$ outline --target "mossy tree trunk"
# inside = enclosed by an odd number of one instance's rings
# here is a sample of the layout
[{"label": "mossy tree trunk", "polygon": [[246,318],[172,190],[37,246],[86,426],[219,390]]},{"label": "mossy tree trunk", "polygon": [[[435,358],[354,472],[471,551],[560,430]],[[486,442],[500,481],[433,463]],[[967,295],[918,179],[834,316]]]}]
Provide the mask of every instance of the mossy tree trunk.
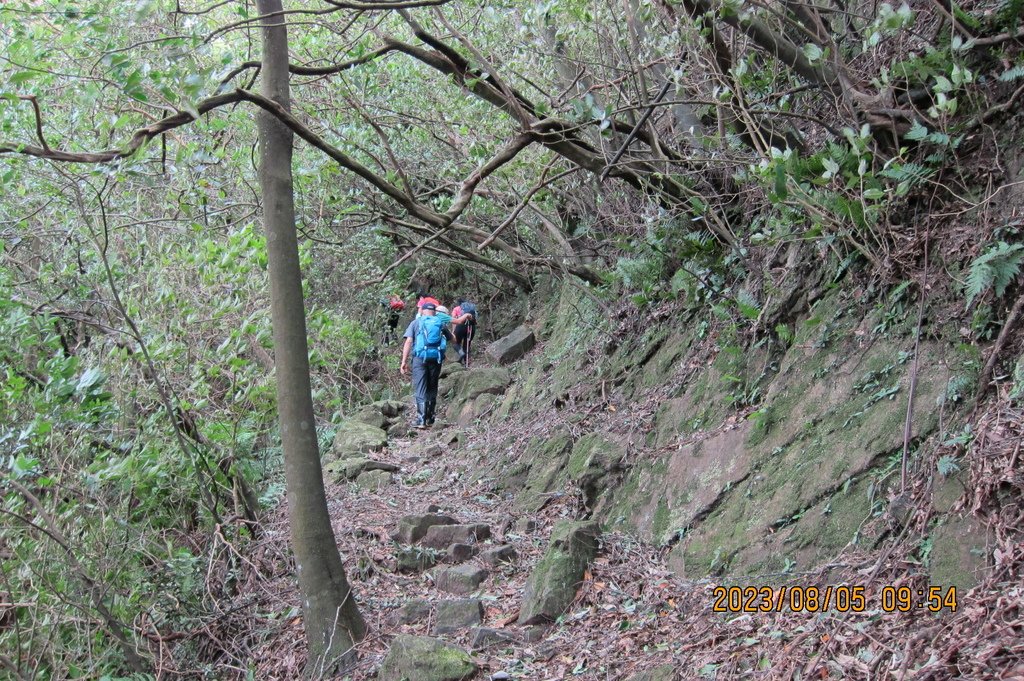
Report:
[{"label": "mossy tree trunk", "polygon": [[[293,133],[268,111],[262,110],[257,114],[260,152],[259,180],[261,189],[268,256],[279,419],[284,454],[290,529],[304,611],[304,625],[309,647],[306,677],[321,677],[354,661],[353,645],[365,636],[366,626],[356,606],[342,564],[328,512],[316,432],[310,384],[307,338],[293,199],[292,162]],[[280,0],[256,0],[262,20],[262,93],[286,109],[290,106],[287,33]]]}]

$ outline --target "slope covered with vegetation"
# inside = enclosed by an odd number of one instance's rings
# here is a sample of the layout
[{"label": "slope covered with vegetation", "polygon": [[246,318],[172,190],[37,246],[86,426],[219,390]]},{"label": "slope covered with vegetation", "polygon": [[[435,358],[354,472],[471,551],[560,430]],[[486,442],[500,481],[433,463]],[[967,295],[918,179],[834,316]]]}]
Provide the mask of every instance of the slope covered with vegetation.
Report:
[{"label": "slope covered with vegetation", "polygon": [[[826,563],[867,517],[878,516],[869,552],[926,562],[935,543],[928,513],[936,484],[959,480],[967,488],[956,508],[995,533],[980,597],[1020,578],[1019,424],[1021,313],[1024,34],[1020,1],[868,3],[705,0],[470,4],[445,0],[210,3],[24,0],[0,6],[0,476],[0,666],[14,678],[86,678],[175,673],[243,678],[251,666],[225,636],[245,616],[265,626],[253,574],[266,540],[264,518],[280,505],[327,509],[315,486],[295,484],[341,423],[363,404],[404,394],[393,349],[380,344],[381,296],[427,290],[477,299],[490,333],[533,322],[547,343],[524,364],[505,400],[480,409],[538,429],[563,418],[573,439],[627,409],[634,419],[605,423],[608,432],[640,434],[645,455],[603,477],[569,461],[585,511],[670,552],[692,577],[750,568],[784,572]],[[312,670],[351,662],[309,590],[301,584]],[[671,451],[708,448],[698,490],[664,484],[669,467],[687,468]],[[536,482],[524,435],[558,435],[525,427],[490,454]],[[286,293],[305,297],[305,330],[296,304],[271,309]],[[797,536],[795,552],[751,536]],[[293,543],[313,525],[291,518]],[[346,614],[345,631],[357,640],[363,627]],[[728,454],[742,443],[749,454],[739,467]],[[927,407],[904,411],[915,394]],[[349,603],[347,585],[330,602]],[[826,476],[805,470],[836,463]]]}]

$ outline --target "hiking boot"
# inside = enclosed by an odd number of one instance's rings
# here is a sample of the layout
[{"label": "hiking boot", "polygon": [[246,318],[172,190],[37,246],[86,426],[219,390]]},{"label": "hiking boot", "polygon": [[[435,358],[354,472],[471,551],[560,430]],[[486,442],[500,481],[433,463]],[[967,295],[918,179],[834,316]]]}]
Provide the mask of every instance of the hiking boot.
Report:
[{"label": "hiking boot", "polygon": [[424,429],[427,425],[427,405],[422,402],[417,402],[417,419],[413,426],[415,429]]},{"label": "hiking boot", "polygon": [[413,428],[421,430],[427,428],[429,424],[425,422],[425,420],[420,416],[414,424]]}]

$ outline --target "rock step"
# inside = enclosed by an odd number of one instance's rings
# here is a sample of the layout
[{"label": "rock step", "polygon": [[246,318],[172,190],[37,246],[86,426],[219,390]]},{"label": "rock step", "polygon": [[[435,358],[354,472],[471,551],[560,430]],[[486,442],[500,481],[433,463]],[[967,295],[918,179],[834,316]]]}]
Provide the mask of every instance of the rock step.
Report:
[{"label": "rock step", "polygon": [[423,536],[421,542],[425,546],[437,549],[445,549],[453,544],[474,544],[489,539],[491,535],[490,527],[485,524],[470,524],[466,525],[454,524],[432,525]]},{"label": "rock step", "polygon": [[436,526],[457,525],[457,520],[450,516],[431,512],[426,514],[418,515],[406,515],[399,520],[397,529],[392,535],[393,539],[401,543],[408,544],[416,543],[425,536],[432,527]]},{"label": "rock step", "polygon": [[461,565],[440,570],[435,573],[435,585],[439,590],[459,595],[467,595],[477,591],[481,583],[486,580],[489,575],[488,570],[472,565]]},{"label": "rock step", "polygon": [[419,681],[462,681],[476,674],[477,666],[469,654],[459,648],[447,644],[440,640],[422,636],[400,635],[395,637],[378,673],[377,681],[408,681],[412,679]]}]

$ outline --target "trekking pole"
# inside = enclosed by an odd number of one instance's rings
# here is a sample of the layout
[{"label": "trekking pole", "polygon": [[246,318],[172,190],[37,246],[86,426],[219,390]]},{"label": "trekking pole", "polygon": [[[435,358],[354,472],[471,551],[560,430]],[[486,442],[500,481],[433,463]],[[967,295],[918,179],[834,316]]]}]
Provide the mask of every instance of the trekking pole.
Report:
[{"label": "trekking pole", "polygon": [[466,346],[466,365],[467,371],[470,367],[470,347],[474,328],[471,324],[467,329]]}]

